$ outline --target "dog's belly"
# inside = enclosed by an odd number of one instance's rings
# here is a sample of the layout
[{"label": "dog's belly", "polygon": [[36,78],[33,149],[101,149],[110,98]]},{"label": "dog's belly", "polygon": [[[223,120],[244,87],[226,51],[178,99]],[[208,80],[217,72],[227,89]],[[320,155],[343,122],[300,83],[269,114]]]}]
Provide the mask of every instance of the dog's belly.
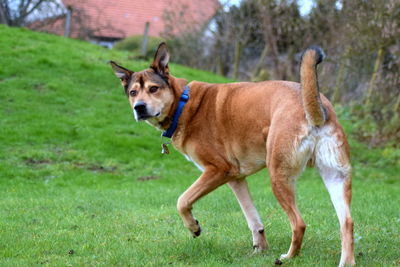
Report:
[{"label": "dog's belly", "polygon": [[239,172],[237,177],[242,178],[251,175],[266,167],[266,162],[266,134],[254,134],[258,129],[246,131],[244,137],[243,135],[239,138],[235,137],[230,140],[232,140],[231,145],[226,147],[226,152],[227,158],[231,164],[235,166],[235,169]]},{"label": "dog's belly", "polygon": [[252,153],[252,154],[245,156],[247,157],[242,157],[237,159],[239,166],[238,166],[240,174],[239,177],[243,177],[251,175],[259,171],[264,168],[265,168],[266,164],[266,157],[265,153]]},{"label": "dog's belly", "polygon": [[[257,153],[252,153],[248,155],[244,155],[240,158],[232,157],[228,157],[230,162],[234,167],[234,169],[239,170],[239,175],[238,173],[237,178],[242,178],[253,174],[259,171],[264,168],[265,168],[266,164],[266,156],[265,152],[261,152]],[[200,163],[196,161],[190,156],[184,153],[182,153],[188,161],[192,162],[200,171],[204,172],[204,167]]]},{"label": "dog's belly", "polygon": [[255,162],[249,162],[251,163],[245,162],[245,164],[240,164],[240,177],[248,176],[253,174],[259,171],[264,168],[265,168],[266,164],[265,165],[265,160],[261,161],[262,160]]}]

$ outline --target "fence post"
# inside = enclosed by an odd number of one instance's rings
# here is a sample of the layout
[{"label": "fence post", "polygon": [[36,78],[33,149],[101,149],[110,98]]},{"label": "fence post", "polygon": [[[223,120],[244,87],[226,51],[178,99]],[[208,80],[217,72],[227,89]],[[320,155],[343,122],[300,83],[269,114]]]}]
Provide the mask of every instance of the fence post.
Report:
[{"label": "fence post", "polygon": [[68,37],[67,38],[70,36],[71,20],[72,9],[69,5],[67,8],[66,14],[66,18],[64,28],[64,37]]},{"label": "fence post", "polygon": [[144,59],[146,57],[147,47],[148,34],[149,30],[150,23],[148,22],[146,22],[145,25],[143,37],[142,47],[141,51],[141,55]]}]

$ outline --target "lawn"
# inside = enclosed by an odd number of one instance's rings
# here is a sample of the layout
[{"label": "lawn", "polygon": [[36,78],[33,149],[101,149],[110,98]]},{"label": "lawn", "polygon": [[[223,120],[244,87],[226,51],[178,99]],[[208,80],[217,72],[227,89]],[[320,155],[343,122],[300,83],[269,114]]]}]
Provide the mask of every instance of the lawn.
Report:
[{"label": "lawn", "polygon": [[[34,265],[73,266],[273,266],[276,258],[288,249],[291,235],[288,220],[272,194],[266,169],[248,179],[252,194],[266,228],[270,249],[261,255],[252,255],[251,236],[239,206],[229,189],[225,185],[195,204],[194,213],[202,225],[203,234],[194,240],[183,226],[176,210],[177,197],[201,174],[174,149],[170,155],[160,155],[160,133],[146,124],[134,122],[127,100],[107,61],[112,59],[135,70],[140,70],[148,66],[148,62],[133,62],[128,59],[129,54],[105,49],[83,42],[21,29],[8,28],[0,25],[0,258],[0,266],[30,266]],[[359,266],[400,266],[400,152],[392,148],[372,149],[352,139],[350,134],[353,163],[353,197],[352,212],[355,223],[355,246],[356,260]],[[285,262],[281,266],[335,266],[339,263],[340,249],[338,222],[327,192],[315,170],[309,168],[298,181],[298,205],[308,226],[300,256]],[[228,80],[210,73],[171,64],[170,69],[175,76],[211,82],[227,82]],[[344,108],[338,107],[340,118],[348,133],[353,131],[351,118]]]}]

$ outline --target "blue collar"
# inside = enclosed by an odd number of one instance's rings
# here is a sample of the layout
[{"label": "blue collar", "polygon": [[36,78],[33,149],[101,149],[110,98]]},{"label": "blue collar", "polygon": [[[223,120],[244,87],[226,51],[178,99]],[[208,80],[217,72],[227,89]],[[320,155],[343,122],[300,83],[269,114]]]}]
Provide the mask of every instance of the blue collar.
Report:
[{"label": "blue collar", "polygon": [[186,103],[189,99],[189,89],[187,85],[186,84],[185,89],[181,96],[179,101],[178,106],[173,116],[173,118],[172,122],[170,126],[167,130],[163,132],[162,136],[164,137],[171,138],[175,131],[178,125],[178,122],[184,107]]}]

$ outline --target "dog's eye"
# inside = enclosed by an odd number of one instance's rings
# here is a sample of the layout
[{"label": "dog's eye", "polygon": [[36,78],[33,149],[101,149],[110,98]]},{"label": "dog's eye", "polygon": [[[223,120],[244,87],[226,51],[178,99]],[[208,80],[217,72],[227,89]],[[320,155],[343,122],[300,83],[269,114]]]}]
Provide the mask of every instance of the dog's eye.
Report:
[{"label": "dog's eye", "polygon": [[156,86],[153,86],[149,88],[149,92],[152,93],[158,92],[156,91],[160,88]]},{"label": "dog's eye", "polygon": [[137,90],[132,90],[129,92],[130,96],[136,96],[137,94]]}]

